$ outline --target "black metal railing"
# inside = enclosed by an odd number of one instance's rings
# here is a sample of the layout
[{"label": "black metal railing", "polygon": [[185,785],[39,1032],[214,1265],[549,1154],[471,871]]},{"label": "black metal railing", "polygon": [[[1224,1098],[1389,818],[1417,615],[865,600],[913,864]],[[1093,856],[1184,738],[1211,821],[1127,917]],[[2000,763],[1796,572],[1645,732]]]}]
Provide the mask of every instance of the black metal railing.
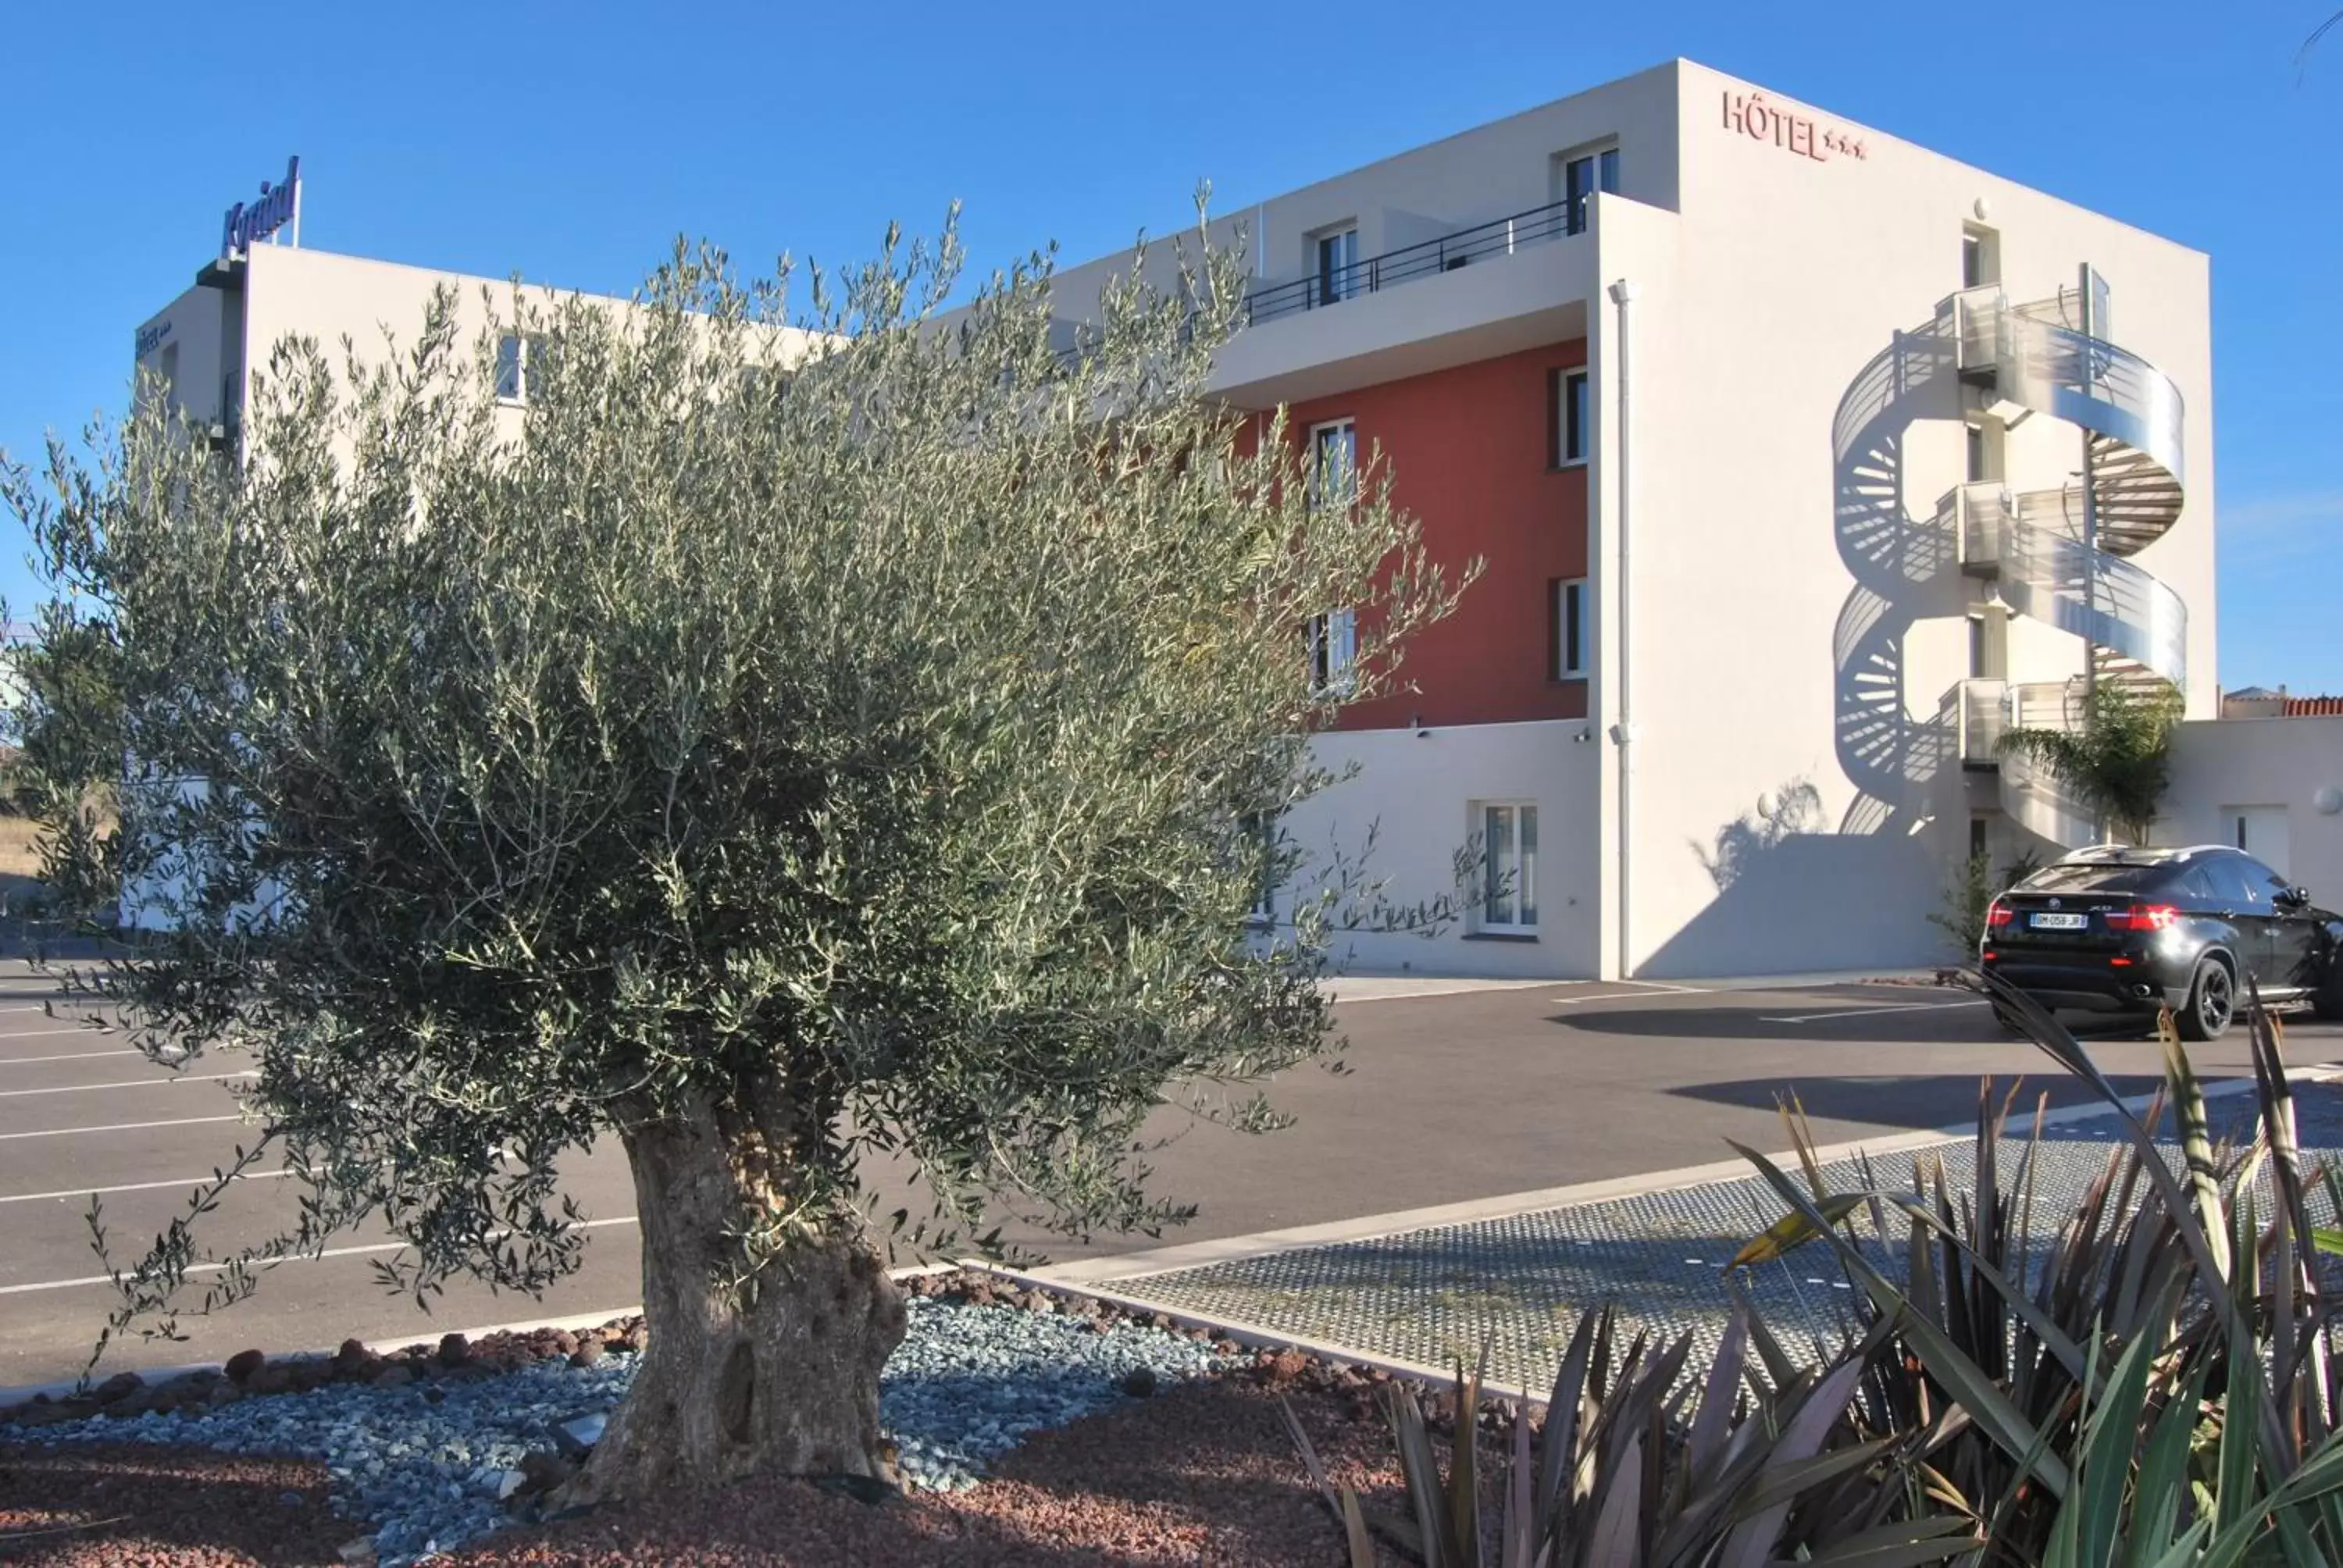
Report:
[{"label": "black metal railing", "polygon": [[1483,224],[1248,294],[1247,318],[1252,325],[1292,313],[1318,308],[1414,279],[1466,266],[1475,261],[1584,231],[1591,206],[1585,195]]}]

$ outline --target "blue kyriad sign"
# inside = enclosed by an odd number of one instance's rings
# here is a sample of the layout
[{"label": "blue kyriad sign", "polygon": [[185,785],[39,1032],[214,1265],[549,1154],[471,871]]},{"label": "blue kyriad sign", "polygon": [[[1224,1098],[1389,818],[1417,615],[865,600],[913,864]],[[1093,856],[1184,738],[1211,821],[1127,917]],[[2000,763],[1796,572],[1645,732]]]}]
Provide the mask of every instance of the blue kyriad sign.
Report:
[{"label": "blue kyriad sign", "polygon": [[273,186],[267,181],[261,182],[259,197],[254,202],[235,204],[225,215],[220,254],[224,259],[272,235],[297,216],[300,160],[297,155],[289,158],[284,179]]}]

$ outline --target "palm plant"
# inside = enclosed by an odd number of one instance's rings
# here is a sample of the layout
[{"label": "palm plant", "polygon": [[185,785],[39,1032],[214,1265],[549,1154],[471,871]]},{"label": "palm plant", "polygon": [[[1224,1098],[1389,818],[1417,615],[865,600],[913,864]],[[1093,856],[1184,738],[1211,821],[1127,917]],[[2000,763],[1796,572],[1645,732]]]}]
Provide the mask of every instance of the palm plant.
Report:
[{"label": "palm plant", "polygon": [[2133,843],[2143,842],[2148,838],[2169,778],[2170,735],[2182,714],[2181,697],[2168,687],[2142,690],[2115,680],[2096,682],[2084,699],[2082,723],[2071,729],[2015,728],[2004,733],[1996,745],[2001,754],[2022,756],[2043,766],[2087,806]]}]

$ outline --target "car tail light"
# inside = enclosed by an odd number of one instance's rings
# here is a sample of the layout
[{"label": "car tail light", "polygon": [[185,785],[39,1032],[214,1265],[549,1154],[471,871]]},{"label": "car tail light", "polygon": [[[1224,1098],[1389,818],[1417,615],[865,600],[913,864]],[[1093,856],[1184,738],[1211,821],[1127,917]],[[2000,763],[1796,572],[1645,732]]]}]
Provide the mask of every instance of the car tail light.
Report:
[{"label": "car tail light", "polygon": [[2010,925],[2015,918],[2013,910],[2004,900],[1996,898],[1990,904],[1986,914],[1986,924],[1988,930],[1999,930]]},{"label": "car tail light", "polygon": [[2179,915],[2177,909],[2170,905],[2134,905],[2127,910],[2107,911],[2104,917],[2107,929],[2114,931],[2150,932],[2165,930],[2174,924]]}]

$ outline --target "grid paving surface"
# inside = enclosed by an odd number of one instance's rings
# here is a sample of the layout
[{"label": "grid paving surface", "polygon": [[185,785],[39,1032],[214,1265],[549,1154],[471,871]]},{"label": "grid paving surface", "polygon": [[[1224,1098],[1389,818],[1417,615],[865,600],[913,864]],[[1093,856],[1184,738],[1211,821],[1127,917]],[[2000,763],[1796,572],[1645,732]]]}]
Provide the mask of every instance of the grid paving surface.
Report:
[{"label": "grid paving surface", "polygon": [[[1731,1309],[1724,1266],[1745,1242],[1787,1212],[1778,1195],[1755,1172],[1733,1180],[1115,1280],[1107,1288],[1171,1307],[1427,1365],[1473,1362],[1486,1343],[1493,1380],[1538,1391],[1550,1383],[1581,1314],[1607,1302],[1616,1302],[1627,1322],[1668,1336],[1692,1330],[1699,1353],[1712,1352]],[[1835,1344],[1854,1307],[1851,1287],[1828,1248],[1812,1244],[1775,1263],[1745,1271],[1741,1281],[1768,1325],[1793,1352],[1815,1337]],[[2037,1260],[2124,1138],[2111,1115],[2046,1129],[2033,1162],[2034,1220],[2029,1254]],[[1917,1164],[1940,1159],[1954,1201],[1975,1181],[1975,1141],[1964,1139],[1875,1160],[1871,1170],[1882,1191],[1910,1191]],[[2307,1165],[2343,1161],[2343,1084],[2298,1086],[2298,1117]],[[2254,1102],[2242,1096],[2214,1101],[2209,1111],[2217,1135],[2250,1137]],[[1825,1187],[1837,1193],[1863,1187],[1862,1165],[1850,1157],[1822,1165]],[[2016,1116],[1999,1155],[2004,1190],[2015,1183],[2026,1141]],[[2166,1148],[2167,1161],[2178,1169],[2177,1147]]]}]

